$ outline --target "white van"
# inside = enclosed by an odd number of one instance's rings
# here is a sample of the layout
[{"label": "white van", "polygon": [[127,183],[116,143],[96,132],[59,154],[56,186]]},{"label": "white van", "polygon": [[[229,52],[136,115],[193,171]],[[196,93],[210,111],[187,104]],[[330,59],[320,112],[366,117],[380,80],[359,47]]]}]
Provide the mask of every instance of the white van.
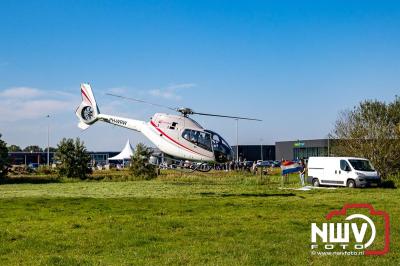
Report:
[{"label": "white van", "polygon": [[368,159],[351,157],[310,157],[308,160],[308,173],[307,182],[312,184],[313,186],[317,187],[321,185],[346,186],[354,188],[355,187],[378,186],[381,180],[379,175]]}]

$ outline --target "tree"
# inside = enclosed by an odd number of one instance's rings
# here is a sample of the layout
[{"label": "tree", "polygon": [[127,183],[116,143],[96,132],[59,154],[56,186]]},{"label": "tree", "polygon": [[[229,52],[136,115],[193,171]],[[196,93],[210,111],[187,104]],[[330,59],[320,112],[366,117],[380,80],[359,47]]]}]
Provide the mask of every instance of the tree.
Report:
[{"label": "tree", "polygon": [[7,175],[9,166],[9,162],[8,151],[6,143],[1,138],[2,135],[0,133],[0,178],[4,177]]},{"label": "tree", "polygon": [[[57,148],[53,147],[49,147],[49,152],[57,152]],[[47,152],[47,147],[44,149],[43,150]]]},{"label": "tree", "polygon": [[[57,152],[57,148],[53,147],[49,147],[49,152]],[[47,153],[47,147],[46,147],[42,149],[42,151]]]},{"label": "tree", "polygon": [[400,169],[400,98],[396,97],[394,102],[389,103],[381,102],[376,100],[372,101],[371,100],[362,102],[351,110],[344,111],[340,114],[330,135],[333,140],[332,145],[332,153],[338,156],[351,156],[364,157],[370,159],[374,166],[378,170],[382,177],[386,177],[389,175],[398,173]]},{"label": "tree", "polygon": [[91,173],[91,170],[88,166],[91,160],[91,158],[86,149],[83,142],[81,142],[79,138],[74,139],[76,140],[63,138],[57,147],[57,151],[55,155],[56,160],[60,162],[60,164],[58,167],[58,171],[60,176],[65,176],[69,178],[75,178],[86,179],[87,175]]},{"label": "tree", "polygon": [[133,175],[137,177],[141,177],[147,180],[155,178],[157,176],[156,169],[155,165],[150,164],[149,161],[150,157],[153,153],[150,148],[146,147],[143,143],[139,143],[136,147],[133,155],[130,169]]},{"label": "tree", "polygon": [[11,152],[20,152],[23,150],[19,147],[21,146],[14,145],[10,145],[8,148],[8,151]]},{"label": "tree", "polygon": [[22,150],[25,152],[42,152],[43,150],[37,145],[31,145],[26,147]]}]

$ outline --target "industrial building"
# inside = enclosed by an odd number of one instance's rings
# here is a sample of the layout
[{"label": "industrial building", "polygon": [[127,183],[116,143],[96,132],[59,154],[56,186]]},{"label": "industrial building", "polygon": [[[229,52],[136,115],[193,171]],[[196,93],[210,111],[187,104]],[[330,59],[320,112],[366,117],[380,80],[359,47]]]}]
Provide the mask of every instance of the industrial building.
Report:
[{"label": "industrial building", "polygon": [[301,159],[305,158],[306,159],[312,156],[329,156],[330,143],[330,139],[316,139],[314,140],[306,140],[286,141],[276,142],[275,145],[276,156],[276,160],[290,160]]},{"label": "industrial building", "polygon": [[[47,164],[47,152],[9,152],[9,156],[11,160],[11,164],[18,165],[23,165],[36,164],[43,165]],[[120,152],[89,152],[90,155],[93,162],[103,165],[108,163],[108,158],[112,157],[118,154]],[[49,153],[50,164],[54,163],[54,151]]]},{"label": "industrial building", "polygon": [[[240,145],[238,146],[239,154],[239,158],[244,159],[248,161],[267,160],[275,160],[276,156],[275,155],[275,145]],[[236,146],[231,146],[233,150],[234,154],[234,158],[237,158],[237,146],[235,145]]]},{"label": "industrial building", "polygon": [[[236,146],[232,146],[234,153],[234,158],[236,158],[237,149],[239,152],[239,158],[249,161],[264,160],[292,160],[306,158],[313,156],[328,156],[330,143],[329,139],[317,139],[313,140],[307,140],[285,141],[276,142],[275,145],[239,145],[238,150]],[[12,164],[21,165],[23,164],[28,165],[32,163],[43,164],[47,164],[47,152],[9,152]],[[108,164],[108,159],[120,153],[118,152],[103,151],[105,152],[89,152],[93,162],[102,165]],[[50,152],[49,155],[51,165],[54,160],[54,152]],[[154,149],[155,153],[160,153],[159,149]]]},{"label": "industrial building", "polygon": [[[259,160],[293,160],[305,158],[306,159],[311,156],[328,156],[329,152],[329,146],[330,142],[329,139],[315,139],[313,140],[307,140],[285,141],[276,142],[275,145],[239,145],[239,156],[240,158],[252,161]],[[236,146],[232,146],[236,159],[237,148]]]}]

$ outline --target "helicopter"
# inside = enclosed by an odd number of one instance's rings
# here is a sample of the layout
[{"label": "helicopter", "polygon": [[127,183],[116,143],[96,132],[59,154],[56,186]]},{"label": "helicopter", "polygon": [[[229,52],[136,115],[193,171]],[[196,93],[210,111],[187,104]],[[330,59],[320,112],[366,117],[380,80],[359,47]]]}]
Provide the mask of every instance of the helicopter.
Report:
[{"label": "helicopter", "polygon": [[78,127],[83,130],[88,128],[97,121],[101,121],[140,132],[148,139],[162,152],[174,158],[191,161],[202,164],[215,163],[224,163],[232,161],[234,157],[232,148],[222,136],[215,132],[204,128],[197,122],[190,117],[190,115],[199,115],[245,120],[262,121],[254,118],[230,116],[214,114],[196,112],[189,108],[177,108],[167,107],[159,104],[151,103],[141,100],[108,93],[108,95],[124,99],[153,105],[154,106],[167,108],[173,111],[180,113],[180,115],[175,115],[163,113],[155,113],[149,122],[128,118],[105,114],[101,113],[97,104],[90,84],[86,83],[81,83],[81,90],[82,102],[77,108],[75,113],[79,120]]}]

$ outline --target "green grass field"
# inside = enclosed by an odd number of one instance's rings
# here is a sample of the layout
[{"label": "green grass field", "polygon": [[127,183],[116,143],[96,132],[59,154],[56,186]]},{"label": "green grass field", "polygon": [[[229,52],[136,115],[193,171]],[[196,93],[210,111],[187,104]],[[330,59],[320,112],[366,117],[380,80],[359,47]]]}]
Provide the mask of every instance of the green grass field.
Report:
[{"label": "green grass field", "polygon": [[[398,189],[346,189],[299,191],[291,189],[280,189],[279,177],[264,178],[236,173],[215,172],[208,174],[174,174],[164,173],[155,180],[147,181],[106,182],[88,181],[33,184],[25,183],[0,185],[0,265],[209,265],[400,265],[399,241],[400,195]],[[324,221],[324,217],[329,211],[341,208],[344,203],[372,203],[376,209],[386,210],[391,216],[391,251],[384,256],[319,256],[310,254],[310,223]],[[297,187],[297,179],[294,175],[287,187],[292,188]]]}]

